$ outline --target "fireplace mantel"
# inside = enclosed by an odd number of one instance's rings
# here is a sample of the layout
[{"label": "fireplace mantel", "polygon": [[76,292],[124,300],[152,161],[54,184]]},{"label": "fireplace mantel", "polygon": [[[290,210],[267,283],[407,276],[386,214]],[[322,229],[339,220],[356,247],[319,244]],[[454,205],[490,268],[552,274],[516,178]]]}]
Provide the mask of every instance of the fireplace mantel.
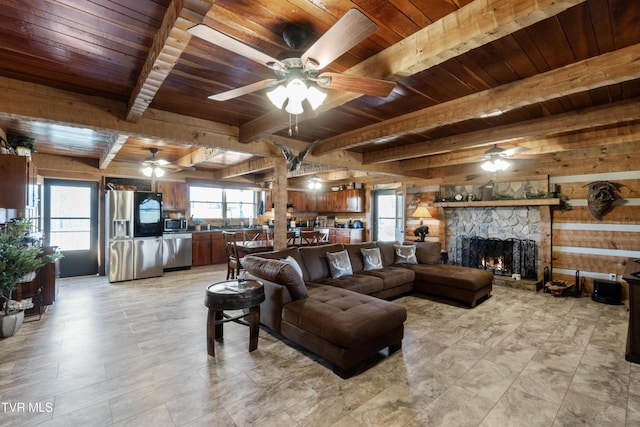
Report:
[{"label": "fireplace mantel", "polygon": [[479,201],[475,201],[467,202],[469,201],[451,202],[437,202],[433,203],[433,207],[452,208],[479,207],[497,207],[520,206],[549,206],[560,205],[560,198],[548,198],[546,199],[523,199],[501,200]]}]

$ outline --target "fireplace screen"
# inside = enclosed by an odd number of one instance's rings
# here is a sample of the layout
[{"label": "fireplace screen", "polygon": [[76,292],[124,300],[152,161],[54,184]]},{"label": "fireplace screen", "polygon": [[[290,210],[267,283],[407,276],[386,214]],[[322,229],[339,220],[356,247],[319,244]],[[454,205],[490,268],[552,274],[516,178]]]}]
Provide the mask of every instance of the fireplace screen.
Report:
[{"label": "fireplace screen", "polygon": [[535,241],[531,240],[487,238],[459,236],[456,240],[454,263],[465,266],[492,271],[495,275],[510,276],[514,274],[520,274],[522,279],[537,279],[537,246]]}]

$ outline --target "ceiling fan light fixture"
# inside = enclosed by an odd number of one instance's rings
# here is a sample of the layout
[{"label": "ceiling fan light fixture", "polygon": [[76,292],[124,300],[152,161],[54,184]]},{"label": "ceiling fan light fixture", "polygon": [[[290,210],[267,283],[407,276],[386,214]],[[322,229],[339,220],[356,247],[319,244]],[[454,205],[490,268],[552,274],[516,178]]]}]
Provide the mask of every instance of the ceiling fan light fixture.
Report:
[{"label": "ceiling fan light fixture", "polygon": [[322,183],[319,177],[317,176],[313,176],[309,179],[308,184],[308,188],[311,190],[318,190],[322,188]]},{"label": "ceiling fan light fixture", "polygon": [[321,90],[314,86],[310,86],[307,91],[307,99],[311,106],[314,111],[323,103],[327,96],[327,93]]},{"label": "ceiling fan light fixture", "polygon": [[265,93],[274,106],[280,109],[284,108],[287,113],[295,115],[302,114],[304,111],[302,103],[306,98],[314,111],[323,103],[326,98],[327,94],[323,91],[314,86],[307,87],[303,79],[296,77],[288,81],[286,85],[280,84]]},{"label": "ceiling fan light fixture", "polygon": [[278,109],[282,109],[284,103],[288,97],[286,88],[282,85],[278,85],[272,90],[266,92],[267,96],[274,106],[278,108]]},{"label": "ceiling fan light fixture", "polygon": [[157,178],[164,176],[165,172],[161,167],[155,166],[147,166],[142,169],[143,174],[148,177],[152,177],[153,176]]},{"label": "ceiling fan light fixture", "polygon": [[506,161],[500,158],[497,158],[488,160],[481,165],[482,169],[489,172],[494,172],[506,170],[509,166],[509,162]]}]

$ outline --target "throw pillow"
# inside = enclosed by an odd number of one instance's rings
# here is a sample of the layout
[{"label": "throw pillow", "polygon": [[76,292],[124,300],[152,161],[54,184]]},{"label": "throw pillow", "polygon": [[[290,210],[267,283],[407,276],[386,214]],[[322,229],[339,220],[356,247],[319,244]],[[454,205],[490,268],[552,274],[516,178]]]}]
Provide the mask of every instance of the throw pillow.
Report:
[{"label": "throw pillow", "polygon": [[379,248],[361,248],[361,252],[363,257],[364,265],[363,271],[377,270],[383,268],[381,253]]},{"label": "throw pillow", "polygon": [[395,262],[397,264],[417,264],[416,249],[415,245],[406,245],[394,244]]},{"label": "throw pillow", "polygon": [[267,259],[249,255],[242,258],[241,263],[246,271],[259,279],[267,280],[277,285],[285,286],[288,290],[292,300],[302,299],[307,297],[307,289],[305,283],[293,267],[289,263],[275,259]]},{"label": "throw pillow", "polygon": [[336,252],[327,252],[326,254],[331,274],[333,278],[337,278],[347,276],[351,276],[353,273],[350,261],[347,250]]},{"label": "throw pillow", "polygon": [[291,256],[286,257],[280,260],[291,265],[299,275],[302,280],[304,278],[303,273],[301,268],[297,261]]}]

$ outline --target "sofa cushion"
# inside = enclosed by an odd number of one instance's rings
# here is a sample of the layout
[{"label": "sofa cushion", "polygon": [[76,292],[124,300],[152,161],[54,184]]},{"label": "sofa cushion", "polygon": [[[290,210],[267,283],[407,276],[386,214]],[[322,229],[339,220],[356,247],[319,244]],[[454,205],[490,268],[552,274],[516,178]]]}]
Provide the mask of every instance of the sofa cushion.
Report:
[{"label": "sofa cushion", "polygon": [[292,256],[288,256],[285,258],[280,259],[280,260],[289,264],[294,268],[299,275],[302,280],[304,279],[303,272],[301,267],[299,263]]},{"label": "sofa cushion", "polygon": [[344,248],[348,251],[351,262],[353,272],[357,273],[364,270],[364,260],[361,251],[362,248],[375,248],[377,247],[374,242],[364,242],[360,243],[346,244],[345,243]]},{"label": "sofa cushion", "polygon": [[417,264],[416,253],[416,245],[408,245],[394,244],[395,264]]},{"label": "sofa cushion", "polygon": [[261,278],[286,286],[293,300],[301,299],[307,297],[307,289],[302,278],[293,266],[286,262],[274,259],[267,259],[251,255],[242,258],[241,263],[246,271],[256,277]]},{"label": "sofa cushion", "polygon": [[416,250],[416,257],[419,264],[440,264],[440,242],[415,242]]},{"label": "sofa cushion", "polygon": [[367,342],[402,326],[407,317],[406,310],[403,306],[384,300],[329,286],[317,286],[311,285],[309,289],[309,298],[292,302],[283,307],[283,321],[295,326],[315,336],[345,348],[352,348],[362,343]]},{"label": "sofa cushion", "polygon": [[337,278],[330,277],[317,279],[314,283],[323,284],[345,289],[364,294],[370,294],[378,292],[384,289],[384,283],[382,279],[361,272],[353,275]]},{"label": "sofa cushion", "polygon": [[329,252],[326,254],[328,263],[332,278],[338,278],[353,275],[353,272],[348,252],[345,250],[337,252]]},{"label": "sofa cushion", "polygon": [[390,266],[377,270],[366,271],[362,273],[379,278],[383,280],[383,288],[388,289],[414,282],[415,277],[415,273],[413,270],[403,267],[398,267]]},{"label": "sofa cushion", "polygon": [[328,244],[330,245],[325,245],[301,247],[297,249],[302,260],[307,273],[306,281],[314,282],[319,279],[322,278],[330,277],[329,265],[327,261],[326,252],[337,252],[345,249],[342,244]]},{"label": "sofa cushion", "polygon": [[375,244],[380,248],[383,264],[384,266],[388,266],[394,264],[395,260],[395,256],[394,245],[400,243],[396,241],[379,241]]},{"label": "sofa cushion", "polygon": [[309,278],[301,256],[297,248],[294,247],[283,250],[278,251],[262,252],[251,255],[256,256],[262,258],[282,260],[290,256],[296,260],[301,268],[303,273],[303,277],[304,281],[309,281]]},{"label": "sofa cushion", "polygon": [[376,248],[362,248],[360,249],[364,263],[363,271],[377,270],[382,269],[383,265],[380,250],[377,246]]},{"label": "sofa cushion", "polygon": [[423,284],[434,284],[474,291],[492,284],[493,278],[493,273],[483,270],[467,267],[444,264],[429,265],[425,263],[407,266],[415,272],[415,281],[416,289],[421,290]]}]

